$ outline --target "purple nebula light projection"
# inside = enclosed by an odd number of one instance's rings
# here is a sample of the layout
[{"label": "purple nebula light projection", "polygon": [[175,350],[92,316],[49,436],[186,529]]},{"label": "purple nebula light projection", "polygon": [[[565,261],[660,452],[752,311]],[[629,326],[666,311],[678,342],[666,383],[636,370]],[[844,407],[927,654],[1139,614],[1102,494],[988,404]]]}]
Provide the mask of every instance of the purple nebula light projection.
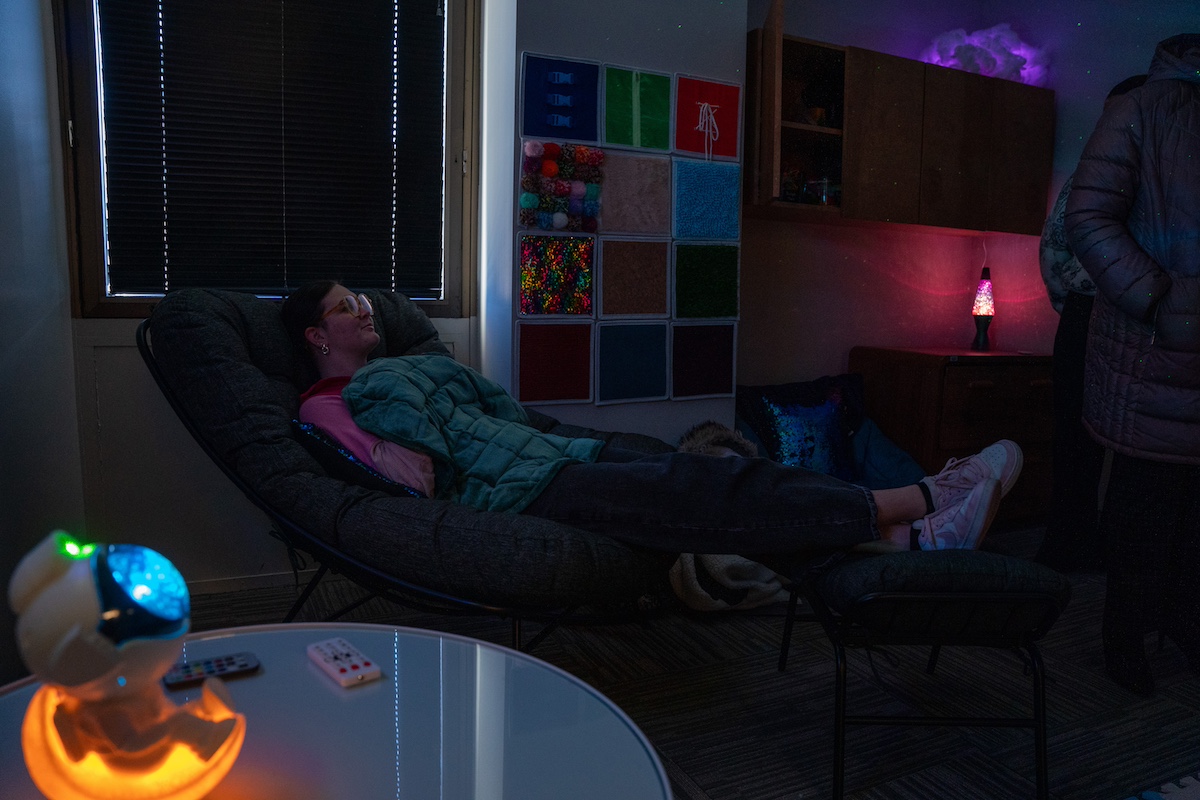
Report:
[{"label": "purple nebula light projection", "polygon": [[520,276],[520,314],[525,315],[553,314],[591,315],[593,308],[593,272],[595,239],[588,237],[522,235],[519,242]]},{"label": "purple nebula light projection", "polygon": [[932,64],[1014,81],[1036,86],[1045,85],[1048,57],[1045,51],[1023,42],[1007,23],[1000,23],[990,28],[969,33],[961,28],[938,35],[920,59]]}]

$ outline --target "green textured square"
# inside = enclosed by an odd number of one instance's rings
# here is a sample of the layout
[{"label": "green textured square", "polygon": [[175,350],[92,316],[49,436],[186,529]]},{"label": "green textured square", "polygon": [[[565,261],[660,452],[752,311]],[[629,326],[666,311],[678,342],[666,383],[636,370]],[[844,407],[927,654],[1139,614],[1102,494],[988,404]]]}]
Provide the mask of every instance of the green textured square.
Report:
[{"label": "green textured square", "polygon": [[736,317],[738,313],[738,247],[731,245],[687,245],[681,244],[676,247],[675,262],[675,306],[677,318],[711,318]]},{"label": "green textured square", "polygon": [[664,150],[669,149],[671,77],[667,76],[611,67],[605,67],[605,143]]}]

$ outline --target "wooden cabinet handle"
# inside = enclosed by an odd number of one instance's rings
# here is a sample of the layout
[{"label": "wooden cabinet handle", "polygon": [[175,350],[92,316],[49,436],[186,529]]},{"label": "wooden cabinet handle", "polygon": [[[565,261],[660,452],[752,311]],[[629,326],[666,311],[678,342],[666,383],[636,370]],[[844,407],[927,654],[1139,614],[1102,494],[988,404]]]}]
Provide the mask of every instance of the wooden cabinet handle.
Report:
[{"label": "wooden cabinet handle", "polygon": [[995,388],[996,384],[994,381],[988,380],[974,380],[967,383],[968,389],[991,389]]}]

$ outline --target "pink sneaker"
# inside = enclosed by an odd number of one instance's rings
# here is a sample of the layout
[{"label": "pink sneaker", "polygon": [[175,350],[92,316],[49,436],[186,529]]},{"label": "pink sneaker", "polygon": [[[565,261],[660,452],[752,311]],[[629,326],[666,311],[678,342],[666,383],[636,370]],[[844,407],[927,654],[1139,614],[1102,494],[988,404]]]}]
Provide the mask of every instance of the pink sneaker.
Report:
[{"label": "pink sneaker", "polygon": [[985,479],[994,479],[1000,482],[1000,497],[1006,496],[1015,483],[1023,464],[1023,454],[1019,446],[1011,440],[1003,439],[985,448],[975,455],[949,460],[941,472],[935,475],[926,477],[921,480],[929,489],[935,511],[957,504],[978,484]]},{"label": "pink sneaker", "polygon": [[985,478],[967,492],[960,502],[938,510],[923,519],[924,526],[917,539],[921,550],[977,549],[982,542],[998,508],[1002,492],[1000,482],[993,478]]}]

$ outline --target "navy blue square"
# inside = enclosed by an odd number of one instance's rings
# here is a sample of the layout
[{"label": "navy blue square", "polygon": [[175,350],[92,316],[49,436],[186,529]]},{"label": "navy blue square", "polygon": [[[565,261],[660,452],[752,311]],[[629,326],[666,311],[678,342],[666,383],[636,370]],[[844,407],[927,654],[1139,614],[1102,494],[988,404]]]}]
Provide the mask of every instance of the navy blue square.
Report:
[{"label": "navy blue square", "polygon": [[599,65],[530,55],[525,56],[524,90],[522,116],[522,135],[529,137],[591,141],[598,142]]}]

